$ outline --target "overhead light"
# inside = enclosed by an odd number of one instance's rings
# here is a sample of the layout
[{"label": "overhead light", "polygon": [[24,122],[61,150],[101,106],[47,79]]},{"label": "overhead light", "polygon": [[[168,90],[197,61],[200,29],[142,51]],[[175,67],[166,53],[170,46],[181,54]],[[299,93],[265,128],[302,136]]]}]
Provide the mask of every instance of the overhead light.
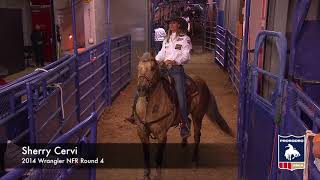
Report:
[{"label": "overhead light", "polygon": [[73,37],[70,33],[68,37],[70,38],[68,39],[70,39],[74,38]]}]

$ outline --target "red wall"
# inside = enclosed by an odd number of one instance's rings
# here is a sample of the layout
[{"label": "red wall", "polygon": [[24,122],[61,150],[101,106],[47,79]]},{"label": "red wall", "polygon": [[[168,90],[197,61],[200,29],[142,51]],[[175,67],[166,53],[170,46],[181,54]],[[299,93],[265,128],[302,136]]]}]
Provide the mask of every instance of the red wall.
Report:
[{"label": "red wall", "polygon": [[[32,4],[31,8],[32,12],[32,24],[34,28],[36,24],[40,25],[41,29],[45,36],[45,42],[44,55],[45,61],[52,61],[53,56],[52,35],[53,37],[52,28],[52,22],[51,11],[50,0],[31,0]],[[38,5],[47,5],[45,6],[36,6]]]},{"label": "red wall", "polygon": [[50,0],[30,0],[30,1],[32,4],[33,5],[50,5]]}]

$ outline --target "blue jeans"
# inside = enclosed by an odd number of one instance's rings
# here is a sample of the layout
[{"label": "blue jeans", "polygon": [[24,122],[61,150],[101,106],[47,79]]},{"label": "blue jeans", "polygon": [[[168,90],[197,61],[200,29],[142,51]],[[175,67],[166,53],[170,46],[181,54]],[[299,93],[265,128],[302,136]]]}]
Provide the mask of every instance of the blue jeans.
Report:
[{"label": "blue jeans", "polygon": [[184,122],[185,125],[189,128],[190,128],[188,120],[188,114],[187,100],[185,83],[186,79],[186,75],[185,75],[183,66],[173,66],[169,71],[170,76],[174,79],[175,83],[175,88],[177,93],[177,97],[178,97],[180,111],[182,112],[182,118]]}]

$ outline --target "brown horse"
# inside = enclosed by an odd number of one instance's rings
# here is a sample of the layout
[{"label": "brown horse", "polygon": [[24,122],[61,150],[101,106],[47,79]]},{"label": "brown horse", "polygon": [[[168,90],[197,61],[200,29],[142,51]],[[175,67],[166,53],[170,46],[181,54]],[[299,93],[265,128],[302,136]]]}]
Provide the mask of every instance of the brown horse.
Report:
[{"label": "brown horse", "polygon": [[[149,53],[144,53],[144,55],[139,58],[138,71],[138,82],[137,91],[138,95],[135,101],[133,110],[135,123],[137,126],[138,135],[143,145],[145,169],[144,176],[144,180],[150,180],[150,167],[149,138],[153,136],[157,140],[158,146],[156,160],[156,174],[155,179],[160,179],[162,159],[163,153],[167,139],[167,133],[169,128],[179,124],[180,112],[177,104],[173,103],[172,98],[168,92],[168,81],[164,80],[160,75],[160,69],[154,57]],[[195,148],[193,154],[193,162],[198,162],[198,149],[200,141],[202,121],[205,114],[206,114],[212,122],[216,122],[221,129],[228,134],[232,136],[232,132],[228,125],[219,112],[215,99],[204,80],[197,76],[192,76],[192,78],[195,83],[197,93],[191,97],[188,97],[188,108],[191,115],[194,128],[194,134]],[[187,143],[187,139],[183,139],[183,143]]]}]

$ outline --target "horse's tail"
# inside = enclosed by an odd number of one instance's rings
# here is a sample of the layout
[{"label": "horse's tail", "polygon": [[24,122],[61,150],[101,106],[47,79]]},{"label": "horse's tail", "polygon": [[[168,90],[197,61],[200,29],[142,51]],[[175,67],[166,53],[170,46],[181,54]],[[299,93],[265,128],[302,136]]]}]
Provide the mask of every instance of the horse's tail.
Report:
[{"label": "horse's tail", "polygon": [[235,136],[234,135],[231,129],[224,118],[223,118],[218,109],[218,107],[215,98],[211,92],[210,91],[208,87],[207,88],[208,92],[210,95],[207,111],[206,113],[211,122],[216,122],[222,131],[226,133],[231,136]]}]

